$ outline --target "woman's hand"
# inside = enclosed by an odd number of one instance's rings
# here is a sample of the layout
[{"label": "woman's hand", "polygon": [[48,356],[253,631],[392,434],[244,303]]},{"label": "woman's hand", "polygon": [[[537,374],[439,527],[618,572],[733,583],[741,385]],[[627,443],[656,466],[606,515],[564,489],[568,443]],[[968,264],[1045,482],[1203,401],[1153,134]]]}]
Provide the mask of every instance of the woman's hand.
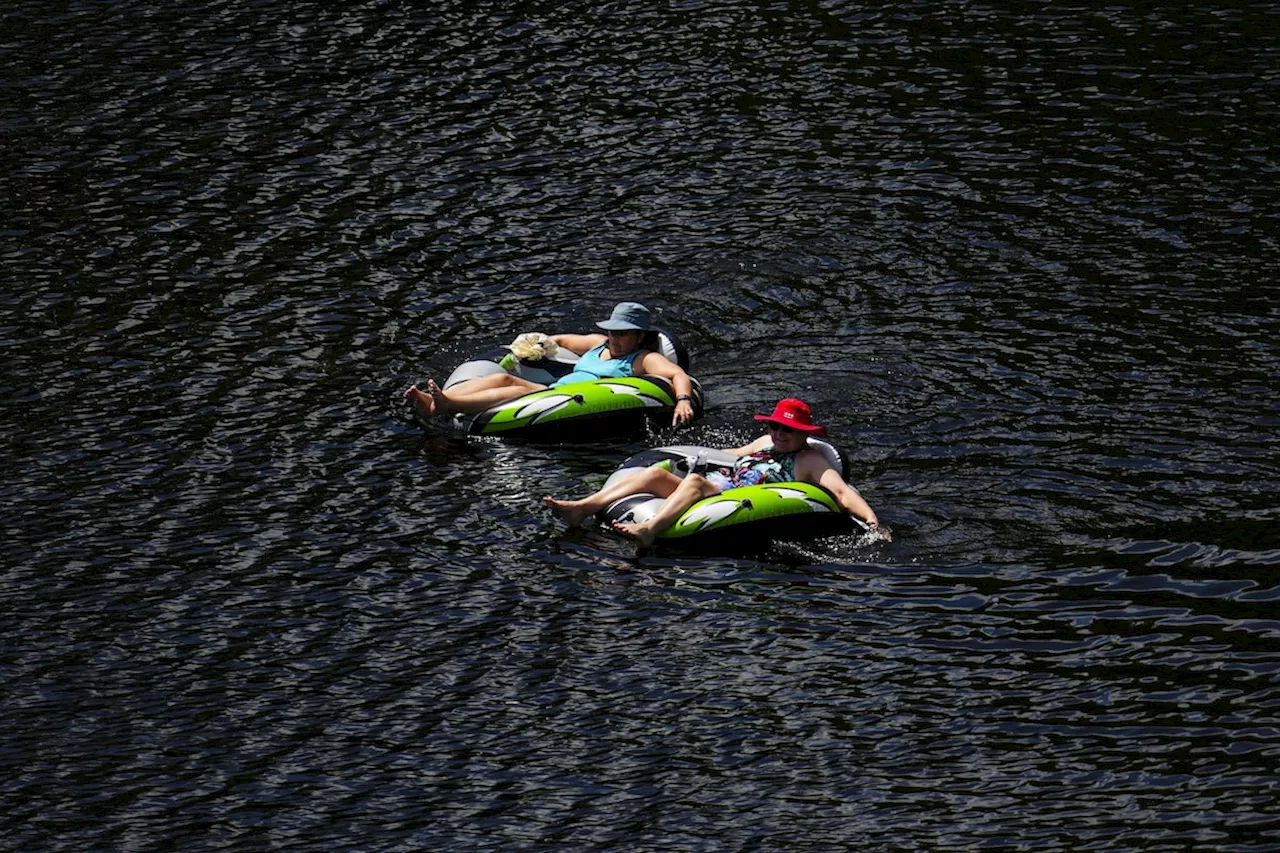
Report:
[{"label": "woman's hand", "polygon": [[694,411],[690,400],[685,399],[677,400],[673,415],[672,426],[679,426],[687,423],[693,420],[694,416]]},{"label": "woman's hand", "polygon": [[877,517],[872,512],[871,517],[865,520],[871,532],[879,535],[882,540],[892,542],[892,531],[887,527],[882,527],[879,522]]}]

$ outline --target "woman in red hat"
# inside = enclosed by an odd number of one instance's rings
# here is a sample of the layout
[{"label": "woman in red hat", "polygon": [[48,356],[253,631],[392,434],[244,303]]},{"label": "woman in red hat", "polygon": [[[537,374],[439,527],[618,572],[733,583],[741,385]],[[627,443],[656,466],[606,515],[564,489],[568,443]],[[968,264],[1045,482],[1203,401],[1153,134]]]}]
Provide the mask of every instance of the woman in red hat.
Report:
[{"label": "woman in red hat", "polygon": [[821,486],[831,493],[845,512],[861,519],[873,529],[879,528],[878,517],[857,491],[847,484],[822,453],[808,445],[809,436],[822,437],[828,433],[824,427],[814,424],[809,406],[799,399],[787,398],[778,402],[770,415],[755,415],[755,420],[767,422],[769,432],[745,446],[724,451],[738,457],[737,465],[727,473],[709,472],[705,475],[692,473],[682,478],[663,467],[651,466],[602,489],[583,499],[566,501],[544,496],[543,502],[557,516],[574,527],[617,500],[632,494],[647,492],[665,499],[660,509],[647,522],[640,524],[613,523],[614,529],[648,547],[694,503],[732,487],[775,482],[802,481]]}]

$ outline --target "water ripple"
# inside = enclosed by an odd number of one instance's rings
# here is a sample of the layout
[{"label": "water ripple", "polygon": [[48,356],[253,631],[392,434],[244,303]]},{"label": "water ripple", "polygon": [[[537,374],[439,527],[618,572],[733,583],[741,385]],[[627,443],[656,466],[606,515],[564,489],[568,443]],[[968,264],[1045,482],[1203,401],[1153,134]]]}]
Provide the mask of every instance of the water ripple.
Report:
[{"label": "water ripple", "polygon": [[[366,2],[338,7],[211,0],[174,6],[19,3],[3,15],[1,256],[11,285],[0,293],[3,609],[2,847],[400,850],[627,849],[937,849],[1275,850],[1277,719],[1275,335],[1277,48],[1270,5],[1151,10],[1066,4],[1032,13],[986,5],[682,2],[657,7]],[[523,330],[585,330],[622,296],[644,299],[687,344],[713,405],[679,440],[730,445],[748,441],[765,400],[803,395],[850,454],[858,487],[896,533],[892,544],[845,536],[732,559],[648,557],[601,529],[565,532],[536,499],[596,487],[623,456],[669,433],[618,447],[528,447],[422,431],[401,419],[395,393]]]}]

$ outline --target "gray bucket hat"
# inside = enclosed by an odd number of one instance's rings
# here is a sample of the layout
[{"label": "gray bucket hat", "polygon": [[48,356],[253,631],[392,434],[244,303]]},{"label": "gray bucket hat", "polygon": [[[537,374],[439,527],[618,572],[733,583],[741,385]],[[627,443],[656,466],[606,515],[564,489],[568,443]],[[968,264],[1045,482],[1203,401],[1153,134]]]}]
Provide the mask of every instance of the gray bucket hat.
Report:
[{"label": "gray bucket hat", "polygon": [[598,327],[606,330],[617,331],[635,330],[650,331],[650,312],[648,308],[638,302],[621,302],[615,306],[609,319],[596,323]]}]

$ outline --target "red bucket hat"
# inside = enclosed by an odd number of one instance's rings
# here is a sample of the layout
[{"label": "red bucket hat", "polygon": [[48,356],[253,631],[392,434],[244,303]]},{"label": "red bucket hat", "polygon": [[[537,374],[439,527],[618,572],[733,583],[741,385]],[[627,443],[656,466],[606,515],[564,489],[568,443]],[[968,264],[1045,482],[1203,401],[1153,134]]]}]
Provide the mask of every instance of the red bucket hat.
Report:
[{"label": "red bucket hat", "polygon": [[799,399],[787,398],[778,402],[772,414],[768,415],[754,415],[756,421],[769,421],[793,428],[814,436],[825,436],[827,432],[826,428],[813,423],[811,411],[808,405]]}]

